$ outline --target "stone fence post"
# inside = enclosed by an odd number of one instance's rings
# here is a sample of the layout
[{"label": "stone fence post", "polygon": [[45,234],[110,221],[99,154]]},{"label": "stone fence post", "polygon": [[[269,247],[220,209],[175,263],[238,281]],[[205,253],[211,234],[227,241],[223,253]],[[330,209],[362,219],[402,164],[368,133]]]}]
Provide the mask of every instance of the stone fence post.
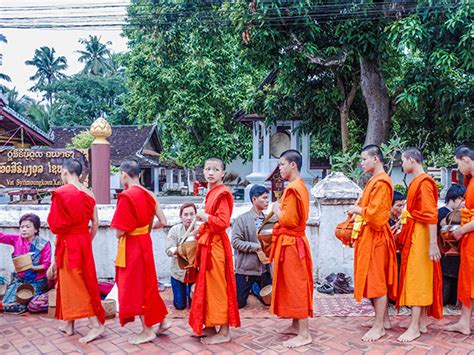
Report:
[{"label": "stone fence post", "polygon": [[315,246],[315,263],[314,267],[316,271],[316,281],[323,282],[325,277],[331,273],[343,272],[347,275],[353,276],[353,249],[343,246],[341,242],[335,237],[334,232],[337,224],[341,222],[347,217],[345,213],[349,206],[353,205],[361,192],[361,188],[343,174],[338,172],[334,172],[318,183],[312,188],[311,192],[315,199],[315,203],[320,214],[319,234]]}]

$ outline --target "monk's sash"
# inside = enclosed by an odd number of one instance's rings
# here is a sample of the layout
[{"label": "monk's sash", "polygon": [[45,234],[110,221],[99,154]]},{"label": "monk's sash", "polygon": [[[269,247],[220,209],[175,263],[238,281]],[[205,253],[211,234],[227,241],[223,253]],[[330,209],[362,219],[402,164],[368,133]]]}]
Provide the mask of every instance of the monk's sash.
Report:
[{"label": "monk's sash", "polygon": [[130,232],[128,232],[119,237],[119,240],[117,254],[115,263],[116,267],[120,267],[125,268],[126,266],[126,236],[132,236],[148,234],[150,230],[150,226],[146,224],[146,226],[139,227]]},{"label": "monk's sash", "polygon": [[361,215],[356,214],[355,216],[353,228],[351,236],[351,239],[355,239],[354,240],[358,239],[359,234],[362,228],[362,226],[366,225],[366,222]]},{"label": "monk's sash", "polygon": [[273,229],[272,244],[270,255],[270,260],[273,260],[275,252],[275,248],[279,238],[283,238],[282,243],[282,250],[280,254],[280,261],[283,261],[286,248],[283,247],[296,244],[297,251],[300,258],[301,259],[305,258],[307,254],[306,251],[306,246],[302,238],[305,237],[305,232],[306,226],[300,226],[296,228],[288,229],[290,228],[282,227],[278,226]]}]

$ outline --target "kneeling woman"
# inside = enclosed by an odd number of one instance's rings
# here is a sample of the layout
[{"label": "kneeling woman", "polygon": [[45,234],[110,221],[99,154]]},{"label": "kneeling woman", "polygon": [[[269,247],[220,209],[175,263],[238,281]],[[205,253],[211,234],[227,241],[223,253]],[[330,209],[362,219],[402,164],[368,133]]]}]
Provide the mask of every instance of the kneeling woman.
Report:
[{"label": "kneeling woman", "polygon": [[33,286],[35,291],[34,298],[48,290],[48,282],[46,273],[51,264],[51,245],[49,241],[39,235],[40,225],[40,218],[34,214],[26,214],[21,217],[19,222],[20,226],[20,235],[0,233],[0,243],[13,246],[12,258],[29,253],[31,256],[33,266],[29,269],[23,272],[14,272],[10,283],[7,288],[6,292],[0,305],[3,305],[3,311],[11,313],[23,313],[27,311],[28,305],[20,304],[16,302],[16,295],[18,287],[23,284],[29,284]]}]

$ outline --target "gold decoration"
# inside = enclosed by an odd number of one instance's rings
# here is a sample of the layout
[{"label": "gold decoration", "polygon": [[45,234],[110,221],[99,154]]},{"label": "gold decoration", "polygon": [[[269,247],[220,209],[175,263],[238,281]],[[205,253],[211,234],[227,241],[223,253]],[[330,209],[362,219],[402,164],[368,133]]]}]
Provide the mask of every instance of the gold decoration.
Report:
[{"label": "gold decoration", "polygon": [[105,118],[101,117],[100,117],[94,121],[90,128],[90,132],[95,138],[95,139],[92,144],[110,144],[107,139],[107,138],[111,136],[112,132],[112,129],[110,125]]}]

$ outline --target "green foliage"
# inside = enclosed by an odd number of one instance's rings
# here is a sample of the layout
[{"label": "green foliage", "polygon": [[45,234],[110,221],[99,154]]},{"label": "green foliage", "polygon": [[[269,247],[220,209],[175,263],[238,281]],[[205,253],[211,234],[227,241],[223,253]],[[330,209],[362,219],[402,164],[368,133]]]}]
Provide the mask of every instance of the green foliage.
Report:
[{"label": "green foliage", "polygon": [[385,169],[390,176],[394,165],[396,161],[401,159],[401,155],[406,147],[406,142],[399,137],[395,135],[394,137],[390,139],[387,143],[382,144],[380,147],[384,156],[385,164]]},{"label": "green foliage", "polygon": [[111,53],[107,46],[113,44],[109,41],[104,44],[100,42],[101,38],[100,36],[95,36],[89,35],[89,39],[82,39],[78,41],[85,46],[85,50],[76,51],[80,54],[78,61],[84,64],[83,74],[100,75],[106,74],[109,69],[110,65],[110,59]]},{"label": "green foliage", "polygon": [[112,124],[130,124],[128,112],[124,107],[123,102],[127,95],[127,89],[125,85],[125,79],[118,75],[105,77],[83,74],[77,74],[62,80],[48,87],[52,91],[56,92],[56,98],[53,106],[55,113],[52,123],[57,126],[66,125],[90,125],[99,117],[104,113],[107,114],[108,121]]},{"label": "green foliage", "polygon": [[[133,1],[128,11],[133,25],[133,16],[139,16],[141,22],[145,17],[152,24],[148,27],[128,27],[125,33],[129,40],[130,53],[126,57],[128,84],[130,91],[126,104],[127,109],[134,114],[139,122],[159,124],[164,148],[163,157],[172,158],[188,168],[201,165],[207,157],[217,156],[228,162],[239,155],[249,159],[252,142],[250,132],[247,128],[233,119],[233,114],[242,104],[249,90],[254,90],[264,74],[242,59],[240,47],[240,37],[230,28],[220,28],[209,22],[201,22],[184,31],[179,29],[189,21],[198,22],[199,16],[206,16],[199,6],[188,2],[182,3],[167,3],[160,7],[148,8],[140,5],[141,1]],[[153,25],[155,17],[160,16],[167,13],[175,14],[168,25]],[[212,6],[216,8],[229,6],[225,3]]]},{"label": "green foliage", "polygon": [[[3,81],[11,82],[11,78],[6,74],[2,73],[0,73],[0,80],[5,80]],[[7,37],[2,34],[0,34],[0,43],[7,43]],[[2,60],[3,58],[2,53],[0,53],[0,67],[2,64]]]},{"label": "green foliage", "polygon": [[447,142],[441,149],[435,152],[431,152],[431,153],[428,157],[427,162],[427,166],[430,166],[439,168],[446,167],[452,167],[456,165],[453,157],[456,146]]},{"label": "green foliage", "polygon": [[88,149],[91,147],[93,140],[94,142],[94,138],[92,135],[88,130],[85,130],[77,134],[71,139],[71,143],[66,145],[67,148],[80,149]]},{"label": "green foliage", "polygon": [[401,184],[394,184],[394,190],[399,192],[406,196],[407,192],[407,187],[405,185]]},{"label": "green foliage", "polygon": [[332,157],[332,161],[331,172],[341,172],[349,178],[353,180],[360,185],[362,184],[363,172],[360,166],[360,152],[356,151],[351,152],[341,152]]}]

